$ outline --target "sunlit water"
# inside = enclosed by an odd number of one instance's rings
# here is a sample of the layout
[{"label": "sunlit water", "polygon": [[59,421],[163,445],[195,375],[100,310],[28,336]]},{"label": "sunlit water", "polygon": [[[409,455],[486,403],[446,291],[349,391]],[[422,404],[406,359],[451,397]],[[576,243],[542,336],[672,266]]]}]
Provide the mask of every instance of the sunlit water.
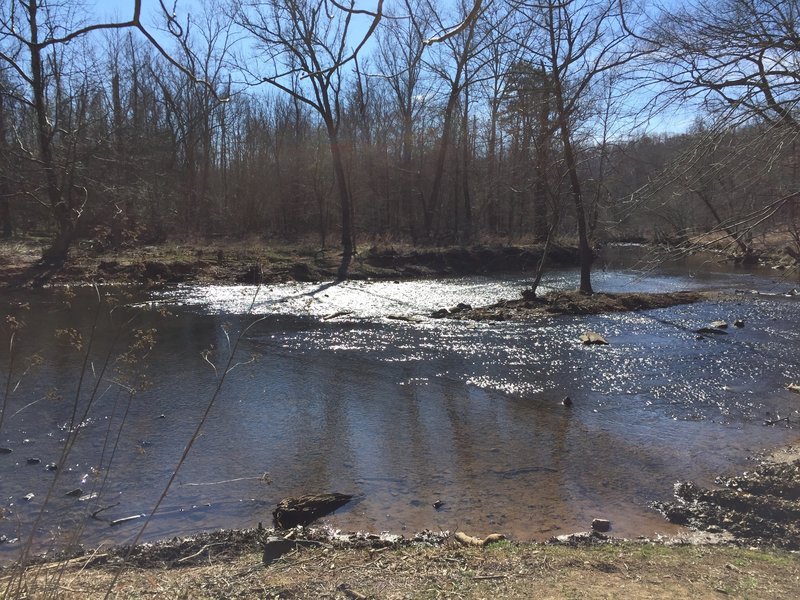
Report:
[{"label": "sunlit water", "polygon": [[[108,521],[150,511],[165,485],[227,366],[231,367],[205,426],[143,539],[270,522],[272,509],[280,498],[310,492],[338,491],[356,494],[359,500],[328,519],[336,528],[406,531],[428,528],[461,529],[480,535],[496,530],[518,539],[538,539],[586,528],[593,517],[610,518],[615,535],[628,536],[675,532],[647,504],[670,496],[673,482],[687,478],[709,485],[717,474],[745,469],[752,454],[797,440],[800,398],[785,387],[800,378],[800,300],[781,294],[797,284],[774,273],[716,272],[707,265],[678,266],[656,272],[621,270],[610,260],[596,271],[595,288],[606,291],[729,290],[730,299],[633,314],[552,318],[523,323],[471,323],[429,318],[430,311],[462,302],[478,306],[517,296],[527,283],[523,278],[469,278],[406,282],[349,282],[337,285],[286,284],[261,287],[183,286],[156,291],[147,298],[123,298],[123,305],[100,319],[89,355],[76,420],[82,424],[68,459],[60,461],[96,304],[90,289],[72,296],[56,289],[6,296],[4,310],[26,320],[13,345],[14,366],[0,443],[14,452],[0,455],[1,536],[22,541],[0,543],[0,558],[14,559],[36,522],[35,546],[42,550],[50,543],[124,543],[137,533],[144,518],[112,527]],[[115,362],[100,376],[117,330],[157,329],[157,345],[133,367]],[[700,338],[691,331],[715,319],[745,319],[746,327]],[[584,347],[577,339],[588,328],[604,334],[610,346]],[[575,273],[561,271],[545,281],[548,288],[575,287]],[[81,352],[53,333],[68,327],[84,333]],[[83,502],[64,493],[77,488],[100,496]],[[130,399],[122,384],[139,386],[144,375],[149,385]],[[27,357],[36,351],[44,361],[23,375]],[[226,360],[240,332],[244,332],[232,362]],[[45,470],[49,462],[62,462],[58,472]],[[8,348],[0,356],[7,374]],[[55,481],[45,512],[36,520]],[[750,295],[751,288],[774,295]],[[786,417],[773,427],[763,422]]]}]

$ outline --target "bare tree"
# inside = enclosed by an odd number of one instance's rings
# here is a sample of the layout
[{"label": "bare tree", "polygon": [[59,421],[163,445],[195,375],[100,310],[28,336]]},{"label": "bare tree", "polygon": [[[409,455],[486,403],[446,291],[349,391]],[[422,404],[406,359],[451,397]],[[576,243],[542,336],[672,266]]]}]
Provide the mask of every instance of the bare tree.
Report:
[{"label": "bare tree", "polygon": [[422,110],[426,108],[429,88],[423,80],[422,66],[425,44],[432,20],[429,4],[423,0],[402,0],[395,9],[399,13],[393,16],[378,33],[378,65],[391,92],[399,122],[399,184],[393,211],[402,216],[406,228],[414,235],[417,229],[415,204],[412,199],[417,198],[424,214],[425,200],[420,183],[420,171],[414,167],[414,132]]},{"label": "bare tree", "polygon": [[[43,257],[45,262],[58,264],[63,261],[76,234],[77,224],[88,196],[88,189],[76,179],[75,164],[67,162],[70,156],[75,157],[75,129],[60,127],[59,113],[69,102],[64,96],[62,70],[69,48],[92,32],[135,28],[176,67],[188,73],[189,69],[171,57],[142,23],[142,0],[131,0],[132,17],[128,20],[81,24],[74,4],[63,0],[11,0],[0,5],[0,62],[6,72],[14,75],[19,84],[2,92],[32,112],[35,142],[29,148],[21,138],[18,144],[29,161],[38,166],[43,180],[41,197],[36,189],[29,192],[47,207],[57,226],[57,235]],[[86,100],[88,91],[85,86],[75,97],[76,101]],[[81,119],[80,110],[72,110],[71,117]],[[174,17],[167,15],[169,22],[175,24]],[[66,151],[59,154],[59,146]]]},{"label": "bare tree", "polygon": [[623,4],[612,0],[544,0],[540,2],[515,2],[530,35],[522,36],[520,41],[532,63],[541,65],[548,74],[552,88],[555,122],[568,179],[577,222],[580,262],[580,292],[592,294],[591,273],[593,254],[590,242],[583,186],[579,171],[579,157],[575,142],[579,119],[593,86],[601,76],[630,62],[637,53],[633,44],[634,38],[623,19]]},{"label": "bare tree", "polygon": [[[791,221],[796,218],[796,208],[800,194],[792,177],[780,177],[775,166],[793,153],[800,128],[797,111],[800,100],[800,3],[796,0],[688,0],[679,10],[661,11],[641,41],[651,54],[646,79],[660,88],[657,100],[667,106],[678,103],[698,106],[711,116],[711,121],[690,150],[638,195],[644,197],[681,179],[716,221],[713,230],[727,236],[747,258],[752,250],[747,239],[752,229],[776,215],[784,215]],[[724,209],[712,191],[726,186],[725,198],[737,198],[737,208]],[[735,128],[747,130],[747,140],[732,146],[727,144]],[[745,171],[770,173],[768,179],[760,176],[745,182],[734,175]],[[713,155],[715,159],[698,171],[698,163]],[[761,197],[761,206],[751,204],[755,197]],[[794,164],[797,157],[791,156],[788,163]],[[773,188],[769,197],[763,193],[769,188]]]},{"label": "bare tree", "polygon": [[[442,117],[441,134],[434,161],[433,181],[424,206],[425,232],[428,237],[439,234],[442,190],[447,157],[454,140],[454,123],[459,102],[464,91],[473,81],[471,76],[478,72],[482,65],[470,66],[470,61],[474,61],[489,38],[488,28],[482,27],[481,13],[483,9],[479,1],[471,8],[462,2],[459,7],[463,25],[432,41],[437,43],[437,50],[441,50],[437,60],[428,61],[428,67],[443,80],[446,97]],[[444,23],[439,19],[438,28],[445,29]],[[466,113],[463,119],[468,120]]]},{"label": "bare tree", "polygon": [[[355,251],[351,189],[348,184],[340,138],[343,67],[355,59],[358,53],[375,30],[382,17],[383,0],[378,0],[374,11],[357,10],[354,0],[341,4],[332,0],[321,2],[313,0],[269,0],[265,2],[236,0],[233,4],[233,18],[251,36],[254,47],[262,53],[258,65],[251,66],[252,58],[242,60],[241,67],[251,75],[252,81],[268,83],[314,109],[324,122],[328,137],[341,210],[341,242],[343,254],[337,277],[346,278],[350,262]],[[354,21],[360,17],[368,17],[370,26],[353,47]]]}]

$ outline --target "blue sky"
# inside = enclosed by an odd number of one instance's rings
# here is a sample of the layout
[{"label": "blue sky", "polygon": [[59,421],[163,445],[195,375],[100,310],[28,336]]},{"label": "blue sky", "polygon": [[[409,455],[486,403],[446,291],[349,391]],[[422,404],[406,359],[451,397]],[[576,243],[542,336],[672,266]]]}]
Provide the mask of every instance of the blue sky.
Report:
[{"label": "blue sky", "polygon": [[[134,4],[133,0],[81,0],[86,8],[88,18],[93,21],[106,20],[124,21],[131,17]],[[650,123],[649,129],[657,131],[670,131],[675,132],[683,130],[693,122],[696,112],[690,109],[684,109],[656,115]],[[159,0],[143,0],[143,24],[159,39],[163,39],[166,45],[170,46],[169,36],[158,31],[164,26]],[[166,7],[171,10],[174,5],[179,23],[185,22],[188,14],[202,11],[205,0],[176,0],[163,0]],[[372,9],[376,0],[370,0],[358,3]],[[677,4],[676,0],[668,0],[663,4],[670,5]],[[451,0],[440,0],[441,4],[446,6]],[[225,0],[218,0],[219,4],[224,4]]]}]

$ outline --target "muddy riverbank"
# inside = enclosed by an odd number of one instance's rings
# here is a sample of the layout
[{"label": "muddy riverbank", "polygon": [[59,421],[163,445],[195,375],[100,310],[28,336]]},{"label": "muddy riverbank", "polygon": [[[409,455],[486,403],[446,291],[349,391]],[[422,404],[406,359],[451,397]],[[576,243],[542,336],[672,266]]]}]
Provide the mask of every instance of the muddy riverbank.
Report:
[{"label": "muddy riverbank", "polygon": [[[65,263],[57,267],[45,267],[38,264],[46,241],[30,238],[0,242],[0,287],[20,287],[70,283],[129,284],[189,283],[250,284],[294,281],[303,282],[329,281],[335,278],[341,259],[339,249],[322,249],[310,244],[271,243],[255,238],[241,240],[228,238],[176,240],[155,245],[132,246],[114,250],[96,247],[90,243],[77,243]],[[476,245],[469,247],[417,247],[404,244],[362,245],[350,266],[349,277],[356,280],[406,279],[508,273],[533,273],[540,262],[543,245]],[[652,265],[706,253],[711,260],[722,264],[765,267],[784,271],[798,268],[796,257],[786,251],[784,240],[778,240],[757,249],[745,263],[738,254],[715,247],[691,244],[687,246],[637,245],[635,253],[648,255]],[[548,268],[572,267],[578,264],[578,246],[568,240],[550,247],[548,254]],[[597,267],[603,269],[604,248],[599,248],[600,259]]]},{"label": "muddy riverbank", "polygon": [[715,482],[721,488],[709,489],[687,481],[675,483],[675,500],[666,502],[660,502],[653,504],[670,522],[713,533],[728,533],[737,543],[751,545],[766,545],[791,550],[800,550],[800,448],[794,447],[780,453],[778,460],[773,457],[757,465],[754,469],[735,476],[718,477]]},{"label": "muddy riverbank", "polygon": [[[164,283],[266,284],[291,281],[304,282],[328,281],[335,278],[341,259],[340,252],[332,249],[322,250],[309,246],[268,245],[257,241],[241,242],[219,240],[209,244],[195,242],[175,243],[123,249],[116,252],[75,248],[66,262],[57,268],[47,268],[38,264],[41,251],[40,245],[31,241],[0,244],[0,286],[20,287],[70,283],[127,284],[150,285]],[[522,246],[425,247],[391,246],[364,248],[353,258],[348,277],[355,280],[403,279],[502,273],[522,273],[534,270],[540,261],[542,245]],[[577,249],[569,246],[556,246],[549,249],[549,263],[555,267],[575,266],[578,259]]]}]

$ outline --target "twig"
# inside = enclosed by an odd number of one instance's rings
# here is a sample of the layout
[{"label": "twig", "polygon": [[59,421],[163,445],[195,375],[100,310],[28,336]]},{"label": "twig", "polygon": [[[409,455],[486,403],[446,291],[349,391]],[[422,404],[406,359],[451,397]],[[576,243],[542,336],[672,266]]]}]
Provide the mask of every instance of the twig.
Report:
[{"label": "twig", "polygon": [[180,486],[207,486],[223,484],[241,481],[254,480],[264,480],[265,478],[263,474],[262,475],[237,478],[231,479],[212,482],[191,483],[181,483]]},{"label": "twig", "polygon": [[97,515],[102,512],[109,509],[114,507],[119,506],[120,502],[117,502],[117,503],[103,507],[100,508],[91,513],[91,517],[97,519],[98,519]]},{"label": "twig", "polygon": [[216,543],[212,543],[204,545],[199,551],[191,555],[182,558],[177,560],[176,562],[180,563],[191,559],[199,555],[203,552],[211,547],[225,544],[222,542],[218,542]]},{"label": "twig", "polygon": [[367,600],[367,596],[353,590],[347,585],[347,584],[343,583],[338,586],[339,591],[340,591],[346,596],[354,600]]}]

